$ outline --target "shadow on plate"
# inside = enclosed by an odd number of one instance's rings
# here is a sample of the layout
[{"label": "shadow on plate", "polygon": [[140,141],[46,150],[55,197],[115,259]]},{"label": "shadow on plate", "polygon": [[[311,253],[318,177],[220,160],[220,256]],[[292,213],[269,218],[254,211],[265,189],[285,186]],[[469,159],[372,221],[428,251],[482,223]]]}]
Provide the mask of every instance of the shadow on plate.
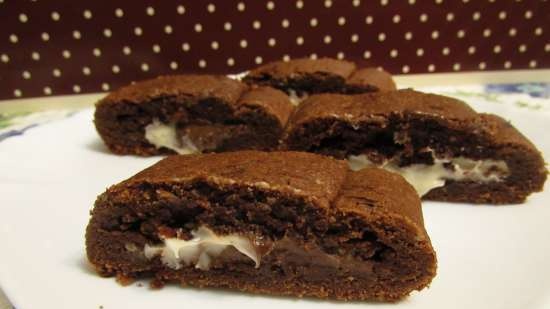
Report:
[{"label": "shadow on plate", "polygon": [[106,154],[112,154],[108,149],[104,143],[98,138],[95,139],[86,145],[86,148],[95,152],[98,152]]}]

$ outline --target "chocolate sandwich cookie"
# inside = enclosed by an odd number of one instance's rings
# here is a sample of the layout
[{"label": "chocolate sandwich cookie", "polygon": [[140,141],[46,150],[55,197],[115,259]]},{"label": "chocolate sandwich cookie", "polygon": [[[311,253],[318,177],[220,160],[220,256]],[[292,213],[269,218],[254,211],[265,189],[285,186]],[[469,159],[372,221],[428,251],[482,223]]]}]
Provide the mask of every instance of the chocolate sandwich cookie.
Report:
[{"label": "chocolate sandwich cookie", "polygon": [[178,282],[185,286],[225,288],[255,293],[354,300],[373,300],[394,301],[428,285],[436,273],[436,257],[424,227],[420,201],[414,190],[401,176],[379,169],[349,170],[344,161],[308,153],[288,152],[237,151],[217,154],[199,154],[168,157],[121,183],[111,187],[97,198],[86,233],[87,258],[101,275],[119,277],[122,281],[152,277],[155,287],[168,282]]},{"label": "chocolate sandwich cookie", "polygon": [[523,202],[529,194],[542,190],[547,173],[542,155],[531,142],[509,123],[495,115],[477,113],[463,102],[448,97],[409,90],[352,95],[323,94],[310,97],[299,106],[287,126],[283,143],[286,149],[313,152],[347,160],[353,169],[360,169],[366,166],[377,166],[403,175],[424,199],[458,202],[503,204]]},{"label": "chocolate sandwich cookie", "polygon": [[278,90],[267,87],[249,86],[243,83],[223,76],[207,75],[180,75],[178,76],[164,76],[136,83],[114,91],[96,104],[95,121],[96,128],[105,143],[112,152],[119,154],[151,155],[177,153],[183,154],[196,152],[227,151],[243,149],[271,150],[277,147],[281,133],[293,108],[286,94]]},{"label": "chocolate sandwich cookie", "polygon": [[272,62],[252,70],[242,79],[247,83],[252,84],[270,86],[284,91],[290,95],[293,104],[297,105],[309,95],[317,93],[332,93],[353,94],[378,91],[396,90],[396,86],[390,74],[384,71],[373,68],[357,68],[356,63],[328,58],[316,59],[303,58],[286,61]]}]

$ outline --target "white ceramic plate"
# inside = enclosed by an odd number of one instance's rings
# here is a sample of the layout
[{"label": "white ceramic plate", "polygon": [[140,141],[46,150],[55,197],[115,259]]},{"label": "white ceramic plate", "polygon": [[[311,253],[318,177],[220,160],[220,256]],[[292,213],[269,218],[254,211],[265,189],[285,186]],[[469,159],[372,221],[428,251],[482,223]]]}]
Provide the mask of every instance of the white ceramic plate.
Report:
[{"label": "white ceramic plate", "polygon": [[[212,308],[231,307],[242,309],[249,308],[326,308],[330,307],[449,308],[550,308],[550,191],[534,194],[525,205],[501,207],[435,203],[424,203],[425,223],[439,259],[438,274],[429,289],[414,293],[407,299],[397,304],[345,303],[251,295],[213,290],[184,289],[176,286],[169,286],[161,290],[150,290],[146,284],[122,287],[112,279],[99,278],[87,265],[84,244],[84,230],[89,218],[89,212],[97,195],[105,190],[107,186],[119,182],[160,159],[154,158],[121,157],[109,154],[98,138],[92,123],[92,110],[86,110],[66,119],[49,123],[27,131],[24,136],[9,138],[0,143],[0,286],[17,308],[134,308]],[[548,160],[550,156],[550,139],[548,133],[550,115],[496,104],[475,106],[480,110],[494,112],[509,119],[536,144]]]}]

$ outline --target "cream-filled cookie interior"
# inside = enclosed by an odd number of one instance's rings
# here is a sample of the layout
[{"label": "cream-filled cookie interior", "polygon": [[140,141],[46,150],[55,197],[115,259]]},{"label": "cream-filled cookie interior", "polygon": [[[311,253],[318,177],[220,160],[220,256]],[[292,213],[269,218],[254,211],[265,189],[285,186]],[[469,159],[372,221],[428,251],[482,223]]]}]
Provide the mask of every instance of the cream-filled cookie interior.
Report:
[{"label": "cream-filled cookie interior", "polygon": [[464,181],[485,182],[501,181],[510,174],[506,162],[499,160],[473,160],[465,157],[447,158],[434,158],[433,164],[413,164],[406,166],[399,166],[395,160],[390,160],[380,164],[376,164],[369,160],[366,154],[355,156],[352,155],[348,157],[348,164],[352,170],[359,170],[368,167],[376,166],[401,175],[412,185],[420,196],[422,196],[435,188],[444,186],[446,180]]},{"label": "cream-filled cookie interior", "polygon": [[239,252],[253,260],[257,268],[260,264],[260,256],[254,244],[254,241],[247,237],[238,234],[218,235],[213,231],[205,226],[202,226],[191,232],[192,238],[188,240],[179,239],[175,237],[171,238],[163,238],[163,244],[153,246],[146,244],[144,248],[144,255],[149,259],[159,255],[163,263],[167,266],[173,269],[179,269],[184,265],[194,264],[196,268],[203,270],[208,270],[213,259],[220,255],[224,250],[230,247],[234,248]]},{"label": "cream-filled cookie interior", "polygon": [[188,136],[184,136],[178,137],[175,124],[166,124],[154,118],[153,122],[145,127],[145,137],[148,142],[158,148],[164,147],[172,150],[180,154],[188,154],[197,153],[198,149]]}]

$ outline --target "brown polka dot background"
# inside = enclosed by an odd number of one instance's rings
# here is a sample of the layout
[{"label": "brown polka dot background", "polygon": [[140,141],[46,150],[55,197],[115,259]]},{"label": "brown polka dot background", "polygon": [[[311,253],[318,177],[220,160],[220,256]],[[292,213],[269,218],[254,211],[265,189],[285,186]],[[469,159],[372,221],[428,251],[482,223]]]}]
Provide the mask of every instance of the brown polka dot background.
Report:
[{"label": "brown polka dot background", "polygon": [[165,74],[189,72],[214,73],[235,73],[272,60],[327,56],[380,66],[394,74],[465,71],[522,69],[550,67],[550,5],[548,1],[478,0],[289,0],[271,1],[243,0],[239,1],[217,0],[206,1],[188,0],[77,1],[71,0],[0,0],[0,99],[76,93],[107,91],[133,81]]}]

